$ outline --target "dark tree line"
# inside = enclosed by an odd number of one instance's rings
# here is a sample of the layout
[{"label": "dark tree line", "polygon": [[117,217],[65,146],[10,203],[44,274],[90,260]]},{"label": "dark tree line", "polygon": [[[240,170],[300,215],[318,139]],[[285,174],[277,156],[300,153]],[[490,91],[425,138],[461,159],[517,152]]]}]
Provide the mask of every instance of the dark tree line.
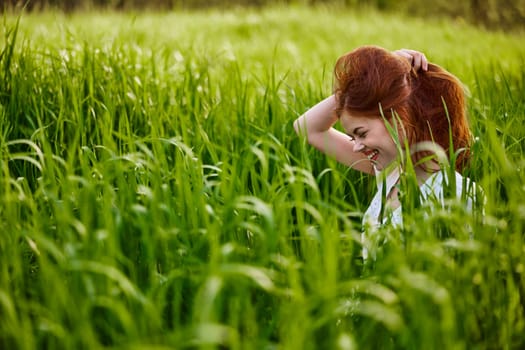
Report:
[{"label": "dark tree line", "polygon": [[297,3],[312,5],[331,3],[351,7],[373,7],[383,11],[398,11],[412,15],[423,16],[433,16],[440,15],[458,18],[490,28],[510,29],[515,28],[525,28],[525,0],[406,0],[402,1],[394,0],[0,0],[0,11],[18,11],[23,8],[27,11],[38,11],[53,9],[68,12],[102,9],[122,11],[133,10],[160,10],[191,9],[211,7],[226,8],[234,6],[254,6],[258,7],[278,3],[284,4]]}]

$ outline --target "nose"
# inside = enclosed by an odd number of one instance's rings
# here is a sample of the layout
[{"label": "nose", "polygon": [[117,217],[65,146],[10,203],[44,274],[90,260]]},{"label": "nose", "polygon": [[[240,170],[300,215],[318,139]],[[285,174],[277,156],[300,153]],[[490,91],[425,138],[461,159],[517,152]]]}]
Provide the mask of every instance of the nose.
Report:
[{"label": "nose", "polygon": [[353,150],[355,152],[360,152],[364,149],[364,145],[360,142],[356,140],[354,141]]}]

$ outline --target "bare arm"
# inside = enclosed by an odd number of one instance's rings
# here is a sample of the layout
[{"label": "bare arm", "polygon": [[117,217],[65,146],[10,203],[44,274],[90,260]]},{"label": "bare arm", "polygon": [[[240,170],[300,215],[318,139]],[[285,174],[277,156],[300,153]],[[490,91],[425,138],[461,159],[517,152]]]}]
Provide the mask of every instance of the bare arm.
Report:
[{"label": "bare arm", "polygon": [[371,174],[374,173],[372,164],[362,153],[353,151],[354,143],[347,135],[332,127],[338,120],[335,111],[336,104],[334,94],[318,103],[294,121],[294,129],[299,135],[303,135],[307,137],[308,143],[329,156],[334,157],[337,161],[354,169]]}]

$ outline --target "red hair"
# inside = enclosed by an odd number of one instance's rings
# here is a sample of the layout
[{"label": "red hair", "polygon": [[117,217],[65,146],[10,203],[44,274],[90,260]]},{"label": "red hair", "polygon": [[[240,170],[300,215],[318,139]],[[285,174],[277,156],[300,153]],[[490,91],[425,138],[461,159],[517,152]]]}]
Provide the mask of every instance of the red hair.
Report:
[{"label": "red hair", "polygon": [[[385,118],[390,121],[394,114],[400,120],[409,145],[412,146],[424,141],[433,141],[449,153],[451,136],[454,151],[459,150],[456,160],[456,169],[461,170],[468,162],[471,135],[466,112],[465,94],[462,83],[453,75],[438,65],[429,63],[427,71],[415,71],[407,59],[377,46],[362,46],[342,56],[337,60],[334,71],[335,83],[334,91],[337,103],[336,111],[339,116],[344,112],[356,115],[380,119],[382,111]],[[424,152],[414,154],[415,162],[429,153]]]}]

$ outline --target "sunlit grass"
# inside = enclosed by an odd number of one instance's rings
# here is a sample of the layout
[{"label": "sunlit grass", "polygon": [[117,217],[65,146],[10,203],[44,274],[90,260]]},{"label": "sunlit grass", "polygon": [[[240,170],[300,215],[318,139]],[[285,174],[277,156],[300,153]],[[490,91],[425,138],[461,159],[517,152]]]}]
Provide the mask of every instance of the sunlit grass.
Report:
[{"label": "sunlit grass", "polygon": [[[147,347],[259,349],[264,348],[305,349],[397,348],[430,349],[515,348],[525,345],[525,263],[523,185],[524,49],[519,36],[482,32],[458,23],[424,22],[414,19],[320,8],[313,10],[298,8],[270,8],[261,12],[243,10],[188,13],[146,14],[23,15],[16,31],[16,18],[6,18],[0,60],[0,162],[0,344],[6,348],[143,348]],[[469,89],[469,111],[476,140],[468,173],[483,189],[487,199],[484,217],[470,215],[457,203],[453,211],[415,211],[406,217],[402,243],[399,230],[383,230],[390,243],[382,248],[378,260],[363,267],[359,254],[360,216],[373,191],[373,179],[351,172],[307,146],[293,131],[291,121],[330,92],[332,65],[338,56],[356,46],[371,43],[391,48],[410,47],[424,51],[430,59],[459,75]]]}]

